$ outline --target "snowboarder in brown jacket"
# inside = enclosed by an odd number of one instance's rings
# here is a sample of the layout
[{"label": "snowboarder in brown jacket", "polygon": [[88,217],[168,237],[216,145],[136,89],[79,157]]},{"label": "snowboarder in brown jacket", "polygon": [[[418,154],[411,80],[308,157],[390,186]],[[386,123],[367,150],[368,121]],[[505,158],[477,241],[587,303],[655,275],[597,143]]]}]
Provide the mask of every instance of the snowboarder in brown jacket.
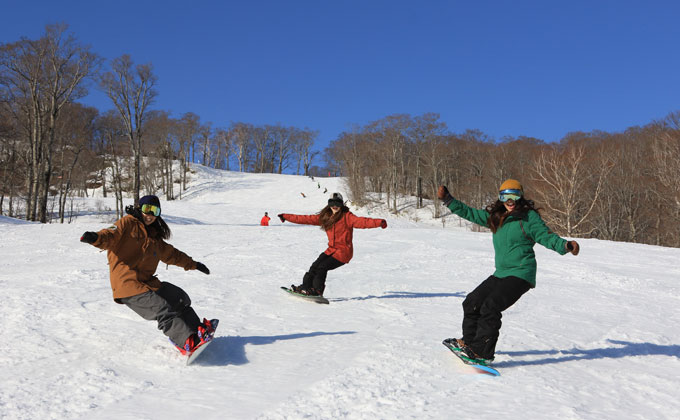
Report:
[{"label": "snowboarder in brown jacket", "polygon": [[189,270],[198,270],[206,274],[211,274],[207,267],[164,241],[171,236],[171,230],[160,216],[161,210],[159,198],[153,195],[148,195],[141,198],[137,206],[129,206],[125,209],[128,214],[117,221],[111,227],[95,232],[85,232],[79,240],[107,251],[113,300],[117,303],[124,304],[146,320],[156,320],[159,328],[183,354],[189,353],[202,342],[212,337],[218,320],[209,321],[205,318],[201,321],[192,307],[190,298],[184,290],[168,282],[161,282],[154,274],[160,261]]}]

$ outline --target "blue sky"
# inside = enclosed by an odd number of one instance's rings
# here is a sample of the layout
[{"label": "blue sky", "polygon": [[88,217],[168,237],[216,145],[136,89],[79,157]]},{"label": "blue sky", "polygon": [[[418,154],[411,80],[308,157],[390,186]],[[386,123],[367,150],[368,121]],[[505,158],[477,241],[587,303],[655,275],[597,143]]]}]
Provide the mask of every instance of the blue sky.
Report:
[{"label": "blue sky", "polygon": [[[322,1],[145,1],[37,1],[23,2],[0,0],[0,43],[41,36],[47,23],[66,22],[78,39],[109,60],[126,53],[137,63],[153,63],[159,94],[153,108],[171,111],[175,117],[190,111],[217,127],[226,127],[233,121],[306,127],[320,131],[319,150],[344,131],[391,114],[437,112],[453,133],[477,128],[496,140],[506,136],[530,136],[556,142],[569,132],[599,130],[614,132],[645,124],[680,109],[680,1],[574,1],[399,1]],[[103,94],[95,92],[82,101],[103,110],[111,108]]]}]

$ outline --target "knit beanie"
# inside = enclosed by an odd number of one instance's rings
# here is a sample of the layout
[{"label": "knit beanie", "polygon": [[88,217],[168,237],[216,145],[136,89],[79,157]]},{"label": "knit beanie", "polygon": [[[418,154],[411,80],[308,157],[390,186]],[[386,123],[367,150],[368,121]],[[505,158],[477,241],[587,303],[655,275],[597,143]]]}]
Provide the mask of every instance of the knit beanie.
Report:
[{"label": "knit beanie", "polygon": [[335,206],[342,207],[344,204],[344,200],[341,194],[336,192],[332,194],[332,196],[328,201],[328,206]]},{"label": "knit beanie", "polygon": [[516,180],[512,179],[508,179],[502,183],[499,189],[499,191],[501,191],[511,189],[519,190],[523,192],[523,188],[520,182]]}]

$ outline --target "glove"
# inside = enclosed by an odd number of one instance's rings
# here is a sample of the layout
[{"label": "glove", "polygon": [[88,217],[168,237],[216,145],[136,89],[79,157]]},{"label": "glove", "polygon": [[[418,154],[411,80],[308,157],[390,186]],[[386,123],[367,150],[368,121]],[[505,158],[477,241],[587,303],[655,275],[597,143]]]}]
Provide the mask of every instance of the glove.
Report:
[{"label": "glove", "polygon": [[278,216],[282,223],[286,222],[285,221],[285,219],[283,213],[279,214],[278,215]]},{"label": "glove", "polygon": [[578,255],[580,249],[579,244],[575,241],[568,241],[565,245],[566,249],[575,256]]},{"label": "glove", "polygon": [[207,275],[211,274],[210,273],[209,269],[202,263],[201,262],[197,262],[196,265],[196,270],[197,270]]},{"label": "glove", "polygon": [[386,220],[383,219],[381,222],[380,228],[381,227],[383,229],[387,228],[387,224]]},{"label": "glove", "polygon": [[448,187],[441,185],[443,186],[439,186],[437,193],[437,197],[442,201],[444,205],[448,205],[451,201],[453,198],[449,192],[447,188]]},{"label": "glove", "polygon": [[80,239],[81,242],[92,244],[93,243],[98,239],[98,234],[94,232],[90,232],[88,231],[83,234]]}]

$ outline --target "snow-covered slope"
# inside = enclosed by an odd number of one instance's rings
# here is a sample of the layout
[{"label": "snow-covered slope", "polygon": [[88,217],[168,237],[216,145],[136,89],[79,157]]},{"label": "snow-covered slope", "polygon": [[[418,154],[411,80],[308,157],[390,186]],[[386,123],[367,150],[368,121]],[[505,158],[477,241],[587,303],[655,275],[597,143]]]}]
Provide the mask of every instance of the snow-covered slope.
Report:
[{"label": "snow-covered slope", "polygon": [[[105,253],[78,240],[83,231],[104,229],[114,216],[85,212],[70,225],[19,223],[0,217],[0,288],[4,292],[0,309],[0,418],[7,419],[368,419],[543,419],[680,419],[680,318],[680,249],[582,239],[580,256],[561,256],[537,245],[538,286],[505,313],[495,366],[503,373],[499,378],[466,374],[440,341],[460,334],[463,297],[494,270],[490,233],[471,233],[453,223],[416,223],[373,209],[369,216],[387,218],[389,229],[354,230],[355,258],[347,265],[329,273],[326,292],[331,305],[317,305],[287,296],[278,287],[298,283],[310,264],[326,246],[326,235],[316,227],[279,223],[278,212],[313,214],[325,205],[329,192],[340,191],[348,198],[340,179],[222,172],[197,166],[189,189],[180,200],[162,203],[164,217],[174,231],[170,243],[210,267],[211,276],[161,264],[157,275],[187,290],[200,317],[221,319],[216,342],[190,367],[152,322],[144,321],[129,309],[112,301]],[[112,199],[90,198],[78,204],[84,209],[114,207]],[[259,220],[266,210],[272,218],[271,227],[259,227]],[[358,215],[368,216],[368,210],[351,208]]]}]

